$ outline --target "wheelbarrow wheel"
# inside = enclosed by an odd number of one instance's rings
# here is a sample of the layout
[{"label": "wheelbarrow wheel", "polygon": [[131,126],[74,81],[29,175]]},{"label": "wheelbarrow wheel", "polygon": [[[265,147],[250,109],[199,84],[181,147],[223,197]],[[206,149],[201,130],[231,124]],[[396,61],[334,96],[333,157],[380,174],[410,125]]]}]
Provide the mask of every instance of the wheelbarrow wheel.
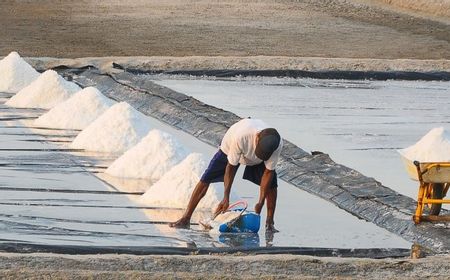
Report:
[{"label": "wheelbarrow wheel", "polygon": [[[444,184],[440,183],[434,183],[433,186],[432,195],[432,199],[443,199],[444,195]],[[434,203],[436,204],[432,204],[430,210],[430,215],[439,215],[442,205],[441,203]]]}]

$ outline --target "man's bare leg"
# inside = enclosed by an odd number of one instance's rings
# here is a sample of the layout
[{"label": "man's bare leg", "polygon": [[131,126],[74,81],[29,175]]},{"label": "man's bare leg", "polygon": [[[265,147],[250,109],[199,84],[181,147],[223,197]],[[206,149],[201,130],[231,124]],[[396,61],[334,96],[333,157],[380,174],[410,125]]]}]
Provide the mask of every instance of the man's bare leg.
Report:
[{"label": "man's bare leg", "polygon": [[279,231],[275,229],[274,224],[274,215],[276,206],[277,196],[277,188],[270,188],[267,192],[266,200],[267,208],[266,229],[266,231],[277,232]]},{"label": "man's bare leg", "polygon": [[194,190],[192,194],[186,210],[183,216],[177,221],[169,224],[170,227],[183,228],[188,228],[190,224],[191,217],[195,209],[200,201],[205,195],[208,189],[209,185],[209,183],[204,183],[206,182],[199,181]]}]

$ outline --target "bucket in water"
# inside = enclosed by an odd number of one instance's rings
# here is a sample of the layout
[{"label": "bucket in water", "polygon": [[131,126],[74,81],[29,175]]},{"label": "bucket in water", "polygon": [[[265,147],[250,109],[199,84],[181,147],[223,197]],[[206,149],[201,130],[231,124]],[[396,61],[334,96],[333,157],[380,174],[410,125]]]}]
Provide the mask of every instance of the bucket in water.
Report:
[{"label": "bucket in water", "polygon": [[[252,212],[244,211],[237,219],[236,221],[225,223],[219,224],[219,232],[224,233],[228,232],[231,233],[240,233],[245,232],[258,233],[260,226],[260,215]],[[240,209],[236,209],[235,211],[240,211]]]},{"label": "bucket in water", "polygon": [[[222,222],[219,226],[218,229],[220,233],[258,233],[260,226],[260,215],[246,210],[248,205],[246,201],[238,201],[230,206],[227,211],[235,212],[237,215],[231,220]],[[234,208],[239,205],[242,205],[242,208]]]}]

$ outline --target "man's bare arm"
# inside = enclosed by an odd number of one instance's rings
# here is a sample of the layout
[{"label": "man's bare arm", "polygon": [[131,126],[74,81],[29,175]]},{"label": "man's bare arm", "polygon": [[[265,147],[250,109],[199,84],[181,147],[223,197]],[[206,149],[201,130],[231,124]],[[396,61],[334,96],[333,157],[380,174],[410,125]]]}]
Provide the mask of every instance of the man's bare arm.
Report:
[{"label": "man's bare arm", "polygon": [[234,166],[229,163],[227,163],[224,176],[224,195],[223,199],[218,206],[215,212],[214,216],[216,216],[221,213],[227,210],[229,206],[229,199],[232,185],[239,165]]},{"label": "man's bare arm", "polygon": [[267,196],[267,193],[271,185],[274,174],[274,170],[270,170],[266,168],[261,179],[260,190],[260,194],[258,203],[255,206],[255,212],[260,215],[261,210],[264,205],[265,200]]}]

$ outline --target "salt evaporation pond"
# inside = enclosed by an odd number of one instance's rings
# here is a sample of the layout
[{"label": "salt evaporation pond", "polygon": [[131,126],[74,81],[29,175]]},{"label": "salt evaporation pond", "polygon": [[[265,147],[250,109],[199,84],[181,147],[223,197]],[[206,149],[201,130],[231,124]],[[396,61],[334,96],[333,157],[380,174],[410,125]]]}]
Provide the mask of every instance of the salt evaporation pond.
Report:
[{"label": "salt evaporation pond", "polygon": [[375,178],[386,186],[412,198],[417,199],[418,183],[410,179],[396,150],[408,147],[414,144],[433,128],[438,127],[450,128],[450,82],[398,81],[362,81],[273,78],[249,78],[221,80],[196,79],[179,76],[154,76],[155,82],[161,85],[194,97],[208,104],[233,112],[242,117],[251,117],[263,119],[277,128],[283,137],[291,141],[307,151],[321,151],[329,154],[333,160],[357,170],[367,176]]},{"label": "salt evaporation pond", "polygon": [[[258,238],[249,240],[237,240],[229,239],[223,240],[221,236],[211,236],[216,240],[220,240],[228,246],[238,246],[240,241],[247,242],[252,246],[288,246],[362,248],[388,247],[409,248],[411,243],[373,224],[358,219],[328,202],[316,197],[280,180],[278,192],[278,201],[275,220],[276,228],[281,231],[273,236],[265,236],[264,230],[260,230]],[[194,137],[151,118],[151,127],[168,132],[175,137],[190,151],[203,154],[204,158],[209,161],[218,149],[204,143]],[[251,210],[257,201],[260,187],[242,179],[244,168],[240,168],[235,178],[232,190],[240,197],[247,200]],[[144,210],[151,219],[162,218],[174,221],[182,216],[182,211],[160,211]],[[187,233],[190,231],[172,229],[165,226],[159,226],[161,230],[171,233],[175,231]],[[265,221],[265,209],[263,209],[261,221]],[[194,217],[192,221],[196,222],[205,215],[198,217]],[[193,226],[194,229],[199,229],[199,226]]]},{"label": "salt evaporation pond", "polygon": [[[302,191],[284,182],[280,182],[276,219],[276,226],[281,231],[273,236],[265,236],[263,229],[258,236],[248,239],[236,240],[194,231],[173,229],[164,224],[150,224],[154,221],[173,221],[181,216],[182,210],[134,209],[136,195],[126,199],[122,196],[83,194],[68,194],[41,192],[27,192],[3,191],[4,195],[1,200],[3,217],[0,221],[6,226],[13,222],[18,225],[1,232],[1,237],[5,240],[20,240],[52,245],[57,244],[64,244],[90,246],[96,244],[130,246],[138,245],[157,246],[184,246],[191,241],[199,247],[206,246],[293,246],[359,248],[380,247],[409,247],[410,243],[370,223],[362,221],[329,203]],[[5,120],[0,122],[0,141],[4,150],[0,152],[0,159],[8,164],[0,167],[0,185],[24,188],[107,191],[111,188],[92,174],[102,174],[103,167],[112,163],[116,157],[93,157],[89,153],[64,151],[75,137],[78,132],[67,130],[53,130],[22,128],[33,123],[32,119],[21,121],[6,121],[10,115],[36,118],[46,111],[40,110],[18,110],[0,105],[0,115]],[[206,159],[212,158],[217,149],[203,143],[189,135],[149,118],[150,126],[169,133],[178,139],[189,151],[202,153]],[[242,167],[237,175],[233,189],[238,195],[248,200],[251,208],[258,199],[258,186],[242,180]],[[0,103],[5,102],[9,96],[0,93]],[[149,224],[147,224],[141,214],[146,214]],[[197,214],[192,221],[199,220]],[[200,228],[194,224],[193,229]],[[97,172],[90,174],[85,171]]]}]

